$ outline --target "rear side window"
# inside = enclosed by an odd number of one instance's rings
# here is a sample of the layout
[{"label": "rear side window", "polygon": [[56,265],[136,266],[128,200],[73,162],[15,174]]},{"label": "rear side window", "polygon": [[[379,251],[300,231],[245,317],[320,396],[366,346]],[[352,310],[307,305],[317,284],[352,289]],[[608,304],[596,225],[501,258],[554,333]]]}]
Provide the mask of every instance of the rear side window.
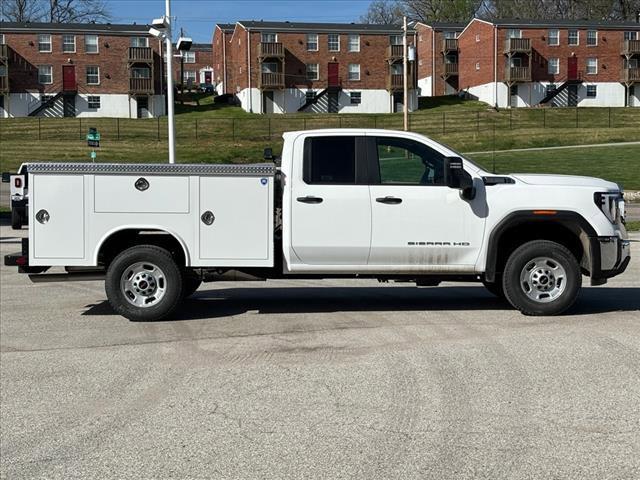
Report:
[{"label": "rear side window", "polygon": [[308,184],[356,184],[356,137],[338,136],[334,137],[319,137],[305,139],[304,174],[304,181]]}]

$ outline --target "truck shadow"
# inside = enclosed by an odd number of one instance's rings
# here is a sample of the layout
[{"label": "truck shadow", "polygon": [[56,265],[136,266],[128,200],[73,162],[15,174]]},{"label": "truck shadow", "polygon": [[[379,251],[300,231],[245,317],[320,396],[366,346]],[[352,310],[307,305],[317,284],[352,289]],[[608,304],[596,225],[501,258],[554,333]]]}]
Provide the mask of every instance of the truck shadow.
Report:
[{"label": "truck shadow", "polygon": [[[185,302],[168,321],[175,321],[222,318],[238,315],[253,311],[263,314],[327,313],[338,312],[469,311],[483,311],[512,310],[512,306],[490,294],[482,287],[445,287],[420,289],[413,287],[351,287],[231,288],[200,290]],[[584,289],[575,305],[568,311],[566,315],[590,315],[618,311],[640,311],[640,288],[629,288],[609,287]],[[82,315],[114,315],[107,301],[89,307]]]}]

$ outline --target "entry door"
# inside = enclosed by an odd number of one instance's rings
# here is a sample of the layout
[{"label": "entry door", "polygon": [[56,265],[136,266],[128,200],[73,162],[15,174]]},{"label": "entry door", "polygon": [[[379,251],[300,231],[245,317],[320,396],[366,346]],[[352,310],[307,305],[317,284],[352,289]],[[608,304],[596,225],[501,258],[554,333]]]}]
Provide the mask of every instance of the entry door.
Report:
[{"label": "entry door", "polygon": [[141,96],[136,98],[137,108],[137,118],[149,118],[149,100],[147,96]]},{"label": "entry door", "polygon": [[568,69],[567,73],[568,77],[567,76],[568,80],[574,80],[578,78],[578,58],[574,56],[570,57],[568,57]]},{"label": "entry door", "polygon": [[377,156],[370,165],[379,171],[374,172],[371,188],[372,222],[372,235],[369,265],[397,265],[399,270],[412,271],[447,265],[460,266],[465,270],[476,264],[482,241],[486,214],[482,191],[471,202],[462,199],[458,190],[444,186],[444,156],[430,147],[414,140],[389,137],[368,138],[375,143],[368,151],[377,152]]},{"label": "entry door", "polygon": [[339,63],[335,62],[328,62],[328,86],[340,86],[339,77]]},{"label": "entry door", "polygon": [[274,92],[272,91],[263,91],[263,113],[268,114],[274,113]]},{"label": "entry door", "polygon": [[210,71],[205,71],[204,74],[204,82],[207,84],[211,84],[212,82],[212,72]]},{"label": "entry door", "polygon": [[63,91],[67,92],[76,91],[77,89],[75,69],[75,65],[65,65],[62,67],[63,71]]},{"label": "entry door", "polygon": [[304,155],[303,167],[296,163],[293,172],[295,180],[288,182],[291,186],[291,222],[290,238],[292,263],[307,265],[366,265],[370,247],[371,223],[371,207],[363,156],[364,137],[344,136],[307,137],[303,146],[297,145],[295,149]]},{"label": "entry door", "polygon": [[568,97],[568,106],[571,107],[576,107],[578,103],[578,86],[576,85],[570,85],[567,87]]}]

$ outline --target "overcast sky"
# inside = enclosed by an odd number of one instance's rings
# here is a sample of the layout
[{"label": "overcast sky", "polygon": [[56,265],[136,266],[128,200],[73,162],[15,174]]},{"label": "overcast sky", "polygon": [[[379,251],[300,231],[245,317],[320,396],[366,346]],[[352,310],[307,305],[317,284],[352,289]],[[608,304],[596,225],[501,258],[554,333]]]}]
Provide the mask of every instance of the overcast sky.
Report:
[{"label": "overcast sky", "polygon": [[[371,0],[219,0],[172,0],[172,16],[177,17],[177,27],[183,27],[196,42],[210,42],[215,23],[233,23],[238,20],[279,20],[319,22],[358,22],[360,15],[365,13]],[[113,23],[148,23],[153,18],[164,14],[165,0],[106,0],[113,16]]]}]

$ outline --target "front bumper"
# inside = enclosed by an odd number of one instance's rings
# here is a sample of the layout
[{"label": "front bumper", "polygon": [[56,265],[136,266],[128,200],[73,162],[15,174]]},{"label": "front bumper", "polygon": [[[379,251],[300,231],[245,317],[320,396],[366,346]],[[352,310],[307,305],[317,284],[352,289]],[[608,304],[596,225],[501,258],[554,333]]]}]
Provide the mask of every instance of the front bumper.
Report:
[{"label": "front bumper", "polygon": [[605,237],[590,237],[591,251],[591,285],[601,285],[606,283],[607,279],[623,273],[626,269],[630,261],[630,241],[616,236],[609,236]]}]

